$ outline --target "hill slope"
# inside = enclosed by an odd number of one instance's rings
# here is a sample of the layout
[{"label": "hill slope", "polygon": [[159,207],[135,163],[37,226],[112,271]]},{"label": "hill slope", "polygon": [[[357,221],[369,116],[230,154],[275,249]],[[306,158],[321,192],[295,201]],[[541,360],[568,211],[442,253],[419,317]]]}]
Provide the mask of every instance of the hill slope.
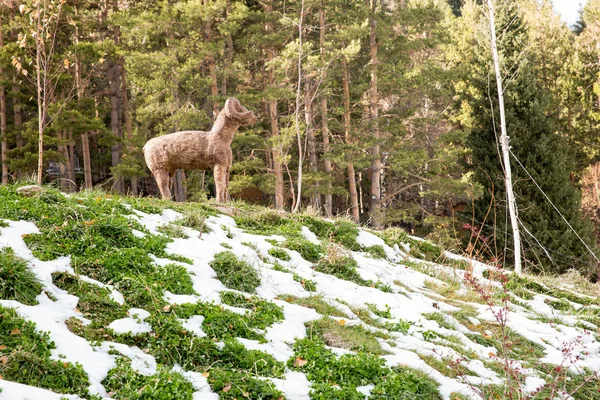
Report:
[{"label": "hill slope", "polygon": [[573,275],[541,283],[529,277],[518,278],[456,256],[394,228],[376,234],[344,220],[328,221],[307,215],[290,216],[239,204],[223,210],[234,216],[223,215],[212,204],[180,204],[149,199],[114,198],[98,191],[67,196],[50,188],[35,198],[17,196],[15,187],[1,187],[0,198],[0,399],[245,399],[371,399],[562,398],[598,399],[600,360],[598,288]]}]

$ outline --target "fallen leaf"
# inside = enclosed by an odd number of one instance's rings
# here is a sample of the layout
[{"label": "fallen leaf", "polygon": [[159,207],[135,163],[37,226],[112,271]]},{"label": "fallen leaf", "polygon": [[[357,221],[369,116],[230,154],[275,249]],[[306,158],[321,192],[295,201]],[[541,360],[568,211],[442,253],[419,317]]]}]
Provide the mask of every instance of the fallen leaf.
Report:
[{"label": "fallen leaf", "polygon": [[17,328],[13,328],[15,329],[11,330],[10,334],[14,336],[20,335],[21,333],[21,331]]},{"label": "fallen leaf", "polygon": [[496,354],[492,352],[489,352],[488,355],[490,358],[495,358],[496,356]]},{"label": "fallen leaf", "polygon": [[6,349],[7,347],[4,345],[0,345],[0,351],[2,351]]},{"label": "fallen leaf", "polygon": [[146,348],[142,350],[143,352],[147,354],[147,352],[148,354],[150,350],[149,349],[149,348]]},{"label": "fallen leaf", "polygon": [[249,392],[245,392],[244,391],[243,396],[247,398],[250,397],[250,393]]},{"label": "fallen leaf", "polygon": [[284,396],[280,396],[276,399],[279,400],[285,400],[285,397]]},{"label": "fallen leaf", "polygon": [[300,357],[296,357],[294,362],[294,366],[299,367],[301,367],[307,364],[308,361]]},{"label": "fallen leaf", "polygon": [[202,376],[206,378],[211,374],[207,371],[207,372],[202,373]]},{"label": "fallen leaf", "polygon": [[1,357],[0,358],[0,363],[5,365],[6,364],[8,363],[8,356],[3,356]]},{"label": "fallen leaf", "polygon": [[170,311],[171,306],[169,305],[167,305],[163,307],[163,311],[166,312]]},{"label": "fallen leaf", "polygon": [[229,384],[225,386],[222,390],[223,392],[227,393],[231,388],[231,384]]},{"label": "fallen leaf", "polygon": [[345,326],[346,322],[344,319],[340,319],[338,322],[340,326]]}]

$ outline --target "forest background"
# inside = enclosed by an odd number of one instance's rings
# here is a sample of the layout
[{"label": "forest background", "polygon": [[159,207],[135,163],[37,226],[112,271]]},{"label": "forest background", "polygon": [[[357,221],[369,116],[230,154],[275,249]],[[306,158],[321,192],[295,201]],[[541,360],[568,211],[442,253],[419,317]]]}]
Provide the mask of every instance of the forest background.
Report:
[{"label": "forest background", "polygon": [[[256,126],[241,128],[232,144],[234,157],[229,190],[231,198],[290,211],[307,210],[330,217],[343,215],[376,228],[395,225],[453,248],[460,247],[476,256],[509,263],[512,256],[512,233],[508,226],[502,164],[497,141],[499,134],[497,96],[491,53],[489,21],[485,2],[470,0],[192,0],[174,1],[1,0],[0,5],[0,113],[2,184],[36,175],[39,181],[54,182],[67,192],[98,186],[124,194],[157,195],[157,188],[144,163],[140,149],[149,138],[181,130],[208,130],[227,97],[234,97],[261,116]],[[548,0],[509,0],[496,3],[496,23],[513,164],[513,176],[527,270],[558,273],[574,268],[596,279],[600,270],[593,253],[600,241],[600,0],[590,0],[572,28],[562,21]],[[215,193],[211,172],[178,171],[175,181],[175,200],[203,201]]]}]

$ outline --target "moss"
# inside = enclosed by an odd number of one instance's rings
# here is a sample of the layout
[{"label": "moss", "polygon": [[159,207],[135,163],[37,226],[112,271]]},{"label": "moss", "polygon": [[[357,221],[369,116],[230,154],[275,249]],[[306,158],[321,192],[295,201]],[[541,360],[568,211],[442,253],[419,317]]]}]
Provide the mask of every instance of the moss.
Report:
[{"label": "moss", "polygon": [[210,264],[217,274],[217,278],[227,287],[231,289],[248,292],[250,293],[255,292],[256,288],[260,285],[260,278],[257,271],[252,266],[245,262],[240,260],[231,252],[227,251],[216,254],[214,259]]},{"label": "moss", "polygon": [[5,300],[14,300],[27,305],[33,305],[37,304],[36,296],[42,293],[42,286],[33,272],[29,270],[26,261],[15,255],[14,251],[10,248],[0,249],[0,299]]}]

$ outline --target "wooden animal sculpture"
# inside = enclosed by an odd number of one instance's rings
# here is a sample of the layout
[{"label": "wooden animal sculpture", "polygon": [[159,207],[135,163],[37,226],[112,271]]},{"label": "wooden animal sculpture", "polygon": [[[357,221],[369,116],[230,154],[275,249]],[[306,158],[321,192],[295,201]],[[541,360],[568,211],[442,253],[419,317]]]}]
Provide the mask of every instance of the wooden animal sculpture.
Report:
[{"label": "wooden animal sculpture", "polygon": [[163,199],[171,199],[171,181],[177,169],[190,170],[203,170],[214,169],[214,177],[216,188],[216,197],[218,202],[226,202],[229,172],[232,162],[231,144],[235,134],[239,127],[254,124],[257,120],[255,114],[241,105],[236,98],[228,98],[224,107],[220,112],[210,132],[198,131],[183,131],[165,135],[151,139],[142,147],[146,163],[156,180]]}]

